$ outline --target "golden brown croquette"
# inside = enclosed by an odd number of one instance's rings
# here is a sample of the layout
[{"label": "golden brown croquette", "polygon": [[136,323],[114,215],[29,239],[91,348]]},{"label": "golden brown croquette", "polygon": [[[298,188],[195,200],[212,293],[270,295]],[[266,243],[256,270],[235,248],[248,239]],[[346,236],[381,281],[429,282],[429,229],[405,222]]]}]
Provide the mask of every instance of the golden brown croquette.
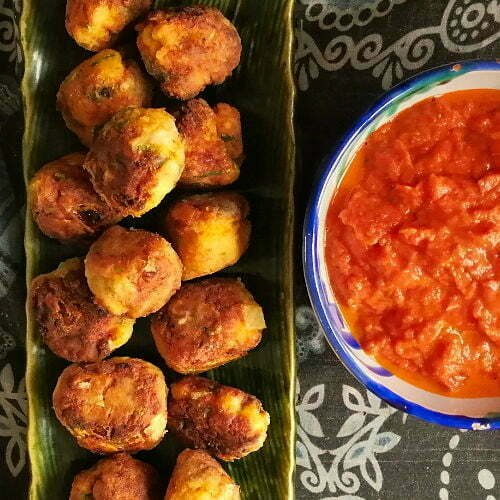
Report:
[{"label": "golden brown croquette", "polygon": [[176,465],[172,474],[164,500],[239,500],[240,496],[239,487],[224,470],[218,462],[205,452],[200,450],[191,450],[187,449],[180,453],[177,459]]},{"label": "golden brown croquette", "polygon": [[[239,166],[232,158],[226,146],[231,142],[228,135],[220,136],[217,127],[217,122],[215,113],[203,99],[193,99],[184,104],[177,120],[178,129],[184,140],[185,146],[185,167],[180,180],[180,184],[191,187],[199,187],[222,186],[233,183],[239,176]],[[241,127],[239,139],[241,142]]]},{"label": "golden brown croquette", "polygon": [[162,498],[160,477],[156,469],[149,464],[133,458],[125,453],[117,453],[117,454],[101,459],[92,467],[77,474],[73,481],[69,500],[157,500]]},{"label": "golden brown croquette", "polygon": [[107,122],[116,112],[129,106],[138,107],[148,107],[151,103],[152,88],[135,62],[131,60],[125,60],[117,50],[106,49],[84,61],[71,72],[62,83],[57,94],[57,107],[62,114],[68,128],[73,131],[86,146],[90,147],[93,141],[95,132]]},{"label": "golden brown croquette", "polygon": [[32,178],[28,188],[29,203],[33,217],[40,230],[47,236],[61,241],[84,240],[93,238],[105,228],[120,219],[99,196],[95,191],[87,174],[82,167],[85,157],[84,153],[73,153],[51,162],[42,167]]},{"label": "golden brown croquette", "polygon": [[241,165],[244,157],[241,120],[239,111],[235,108],[226,103],[217,103],[213,109],[215,114],[217,133],[220,138],[224,141],[226,149],[229,155],[237,165]]},{"label": "golden brown croquette", "polygon": [[208,85],[222,83],[239,63],[241,52],[241,42],[237,31],[230,21],[224,17],[222,13],[215,8],[203,6],[178,7],[150,13],[144,22],[140,23],[137,28],[139,33],[137,44],[148,72],[161,82],[161,88],[169,96],[185,100],[195,97]]},{"label": "golden brown croquette", "polygon": [[101,360],[109,355],[112,351],[125,344],[132,335],[134,320],[110,314],[95,303],[85,278],[83,261],[79,257],[63,261],[55,271],[35,277],[30,288],[30,299],[38,324],[40,332],[45,343],[56,355],[73,362],[88,362]]},{"label": "golden brown croquette", "polygon": [[246,199],[241,194],[224,192],[188,196],[177,201],[169,208],[166,217],[166,230],[173,245],[180,257],[184,267],[183,279],[187,280],[213,273],[236,263],[248,247],[251,225],[247,217],[249,209]]},{"label": "golden brown croquette", "polygon": [[140,359],[121,357],[115,357],[94,363],[70,365],[63,371],[58,380],[53,395],[53,405],[56,416],[61,423],[76,439],[80,446],[96,453],[107,454],[121,451],[132,452],[151,449],[159,443],[165,432],[167,417],[167,389],[162,372],[152,364]]},{"label": "golden brown croquette", "polygon": [[148,315],[160,309],[180,287],[182,272],[181,261],[169,243],[162,237],[157,234],[143,230],[128,229],[118,226],[113,226],[103,233],[99,239],[92,245],[85,259],[85,272],[90,289],[95,296],[96,301],[111,313],[136,318]]},{"label": "golden brown croquette", "polygon": [[111,120],[106,123],[96,136],[92,147],[84,163],[84,168],[88,171],[94,188],[115,212],[125,216],[139,217],[159,204],[166,194],[173,189],[181,175],[184,165],[184,145],[176,127],[174,118],[163,109],[141,108],[127,108],[115,114]]},{"label": "golden brown croquette", "polygon": [[225,278],[211,278],[194,283],[185,283],[177,293],[153,319],[151,328],[157,348],[168,366],[172,369],[182,374],[199,373],[214,368],[241,357],[259,344],[265,324],[264,316],[262,310],[240,280]]},{"label": "golden brown croquette", "polygon": [[191,446],[195,448],[205,449],[209,453],[223,460],[230,461],[241,458],[262,447],[267,435],[267,429],[270,421],[269,416],[258,399],[238,389],[222,385],[214,381],[204,378],[192,376],[187,376],[172,385],[168,400],[169,428]]},{"label": "golden brown croquette", "polygon": [[115,41],[118,35],[124,28],[149,10],[152,4],[152,0],[67,0],[66,11],[66,30],[79,46],[91,51],[98,51],[111,46]]}]

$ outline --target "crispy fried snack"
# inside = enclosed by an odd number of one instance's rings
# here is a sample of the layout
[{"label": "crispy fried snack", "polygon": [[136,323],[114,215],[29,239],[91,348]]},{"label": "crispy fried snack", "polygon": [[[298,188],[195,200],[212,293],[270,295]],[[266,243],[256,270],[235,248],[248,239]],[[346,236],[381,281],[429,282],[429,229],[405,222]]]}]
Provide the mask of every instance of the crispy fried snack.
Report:
[{"label": "crispy fried snack", "polygon": [[259,344],[263,330],[266,326],[262,310],[240,280],[224,278],[211,278],[197,282],[184,284],[176,294],[152,320],[151,328],[157,348],[168,366],[177,372],[186,374],[203,372],[242,357]]},{"label": "crispy fried snack", "polygon": [[169,418],[169,428],[181,437],[192,447],[204,449],[209,453],[223,460],[230,461],[241,458],[262,447],[267,436],[267,429],[270,421],[269,416],[258,399],[238,389],[222,385],[209,379],[192,376],[188,376],[173,384],[168,398]]},{"label": "crispy fried snack", "polygon": [[84,240],[94,237],[105,228],[118,220],[117,216],[99,196],[93,188],[88,175],[82,167],[85,157],[84,153],[74,153],[51,162],[42,167],[32,178],[28,188],[28,195],[33,217],[40,230],[47,236],[61,241]]},{"label": "crispy fried snack", "polygon": [[128,25],[150,9],[153,0],[68,0],[66,7],[66,28],[69,35],[82,47],[91,51],[98,51],[111,46],[121,31]]},{"label": "crispy fried snack", "polygon": [[175,119],[163,109],[139,108],[126,108],[113,116],[98,133],[83,166],[90,175],[94,188],[113,209],[124,217],[129,215],[139,217],[159,204],[166,194],[174,188],[184,168],[184,145],[175,125]]},{"label": "crispy fried snack", "polygon": [[119,226],[113,226],[106,231],[91,247],[85,259],[85,272],[89,286],[95,296],[95,300],[111,313],[136,318],[148,315],[159,310],[180,287],[182,271],[181,261],[169,243],[157,234],[142,230],[126,229]]},{"label": "crispy fried snack", "polygon": [[57,108],[62,114],[68,128],[73,131],[86,146],[90,147],[93,141],[95,132],[107,122],[116,112],[129,106],[140,107],[146,107],[151,104],[152,86],[146,79],[136,63],[131,60],[125,60],[119,52],[111,49],[106,49],[84,61],[69,74],[62,83],[57,94]]},{"label": "crispy fried snack", "polygon": [[187,102],[182,108],[177,121],[177,125],[185,143],[185,167],[180,180],[180,184],[191,187],[199,187],[222,186],[233,183],[239,176],[240,172],[238,160],[242,158],[242,151],[239,152],[239,156],[235,158],[230,154],[235,152],[235,148],[232,143],[242,143],[240,118],[237,110],[226,104],[219,104],[218,116],[203,99],[194,99]]},{"label": "crispy fried snack", "polygon": [[185,100],[195,97],[208,85],[222,83],[239,63],[241,52],[241,42],[237,31],[230,21],[223,16],[221,12],[214,8],[203,6],[190,6],[192,7],[174,8],[150,13],[144,22],[136,26],[139,33],[137,44],[148,72],[160,81],[162,90],[169,96]]},{"label": "crispy fried snack", "polygon": [[135,452],[154,448],[164,436],[167,419],[167,389],[163,374],[158,368],[144,360],[124,357],[115,357],[95,363],[71,365],[64,370],[59,378],[53,394],[53,405],[56,416],[61,423],[76,439],[80,446],[96,453]]},{"label": "crispy fried snack", "polygon": [[73,362],[87,362],[100,360],[108,356],[112,351],[125,344],[132,335],[134,320],[112,315],[94,303],[93,299],[85,278],[83,261],[79,257],[63,261],[55,271],[35,277],[30,288],[30,298],[44,342],[56,355]]},{"label": "crispy fried snack", "polygon": [[238,166],[243,162],[244,157],[242,133],[240,113],[237,109],[226,103],[217,103],[213,109],[215,114],[217,134],[224,141],[226,149],[229,155]]},{"label": "crispy fried snack", "polygon": [[101,459],[92,467],[77,474],[73,481],[69,500],[158,500],[162,499],[161,490],[161,483],[158,473],[155,468],[144,462],[135,459],[125,453],[119,453],[112,456]]},{"label": "crispy fried snack", "polygon": [[186,280],[210,274],[236,263],[248,247],[251,229],[251,225],[247,217],[249,210],[248,204],[245,198],[237,193],[221,192],[189,196],[177,201],[170,207],[166,216],[166,230],[174,247],[181,258],[184,268],[183,279]]},{"label": "crispy fried snack", "polygon": [[204,451],[186,449],[178,456],[176,465],[172,474],[164,500],[240,500],[239,487],[224,470],[219,463]]}]

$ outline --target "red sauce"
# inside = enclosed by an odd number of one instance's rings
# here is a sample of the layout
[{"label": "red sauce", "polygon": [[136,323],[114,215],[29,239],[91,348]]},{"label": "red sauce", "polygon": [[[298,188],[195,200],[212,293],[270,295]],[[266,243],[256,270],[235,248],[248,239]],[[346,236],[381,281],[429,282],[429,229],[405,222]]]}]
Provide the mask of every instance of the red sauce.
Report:
[{"label": "red sauce", "polygon": [[390,122],[373,133],[357,154],[329,209],[326,226],[326,258],[331,281],[348,323],[364,349],[397,375],[413,384],[431,391],[455,397],[500,396],[500,272],[499,259],[500,237],[500,90],[476,90],[458,92],[423,101],[400,113]]}]

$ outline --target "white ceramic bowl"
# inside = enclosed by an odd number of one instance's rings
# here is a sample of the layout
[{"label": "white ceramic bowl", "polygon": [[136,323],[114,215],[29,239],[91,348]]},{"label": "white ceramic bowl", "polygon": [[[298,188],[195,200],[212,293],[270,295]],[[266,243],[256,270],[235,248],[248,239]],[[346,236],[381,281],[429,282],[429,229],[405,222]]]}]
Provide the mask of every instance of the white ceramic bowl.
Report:
[{"label": "white ceramic bowl", "polygon": [[425,72],[397,86],[376,103],[351,129],[327,160],[313,192],[305,219],[303,257],[304,271],[309,294],[314,309],[331,347],[354,376],[371,391],[395,407],[430,422],[466,429],[500,429],[500,398],[455,398],[438,395],[416,387],[395,376],[377,363],[375,359],[365,353],[351,333],[338,308],[329,279],[325,261],[324,237],[326,216],[330,202],[340,183],[351,161],[369,134],[391,119],[399,112],[427,98],[461,90],[485,88],[500,89],[500,61],[471,61],[460,64],[450,65]]}]

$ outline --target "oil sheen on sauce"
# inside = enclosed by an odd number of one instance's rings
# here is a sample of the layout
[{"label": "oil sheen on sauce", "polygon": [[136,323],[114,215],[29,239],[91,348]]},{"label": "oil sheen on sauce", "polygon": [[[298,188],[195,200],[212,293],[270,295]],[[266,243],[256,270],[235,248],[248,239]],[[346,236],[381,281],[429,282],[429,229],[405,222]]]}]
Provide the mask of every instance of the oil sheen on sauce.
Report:
[{"label": "oil sheen on sauce", "polygon": [[398,114],[393,120],[374,132],[357,154],[331,203],[327,217],[325,242],[327,263],[330,279],[344,316],[362,347],[388,369],[410,383],[433,392],[456,397],[500,396],[500,92],[496,90],[473,90],[456,92],[425,100]]}]

